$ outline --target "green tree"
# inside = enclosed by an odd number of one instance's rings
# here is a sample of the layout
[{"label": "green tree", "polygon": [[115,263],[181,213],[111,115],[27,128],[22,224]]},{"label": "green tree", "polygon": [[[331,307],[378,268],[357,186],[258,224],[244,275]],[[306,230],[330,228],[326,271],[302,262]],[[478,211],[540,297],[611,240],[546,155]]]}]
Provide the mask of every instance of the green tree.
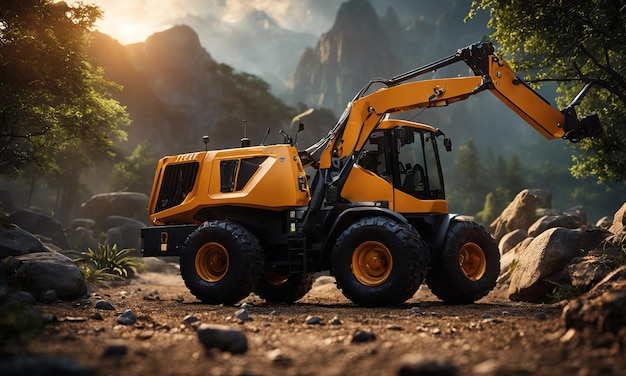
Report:
[{"label": "green tree", "polygon": [[595,85],[578,109],[579,114],[598,112],[604,131],[599,137],[584,140],[579,144],[580,154],[574,158],[571,173],[576,177],[595,176],[600,184],[610,181],[623,182],[626,178],[626,59],[626,0],[572,0],[568,1],[554,0],[474,0],[470,18],[478,11],[488,9],[490,13],[489,26],[495,30],[492,36],[500,45],[503,52],[516,70],[532,73],[534,83],[551,80],[559,82],[558,92],[562,94],[557,101],[561,108],[570,102],[585,83],[593,81]]},{"label": "green tree", "polygon": [[125,190],[123,191],[140,192],[149,194],[153,180],[156,166],[158,161],[158,157],[149,142],[145,141],[138,145],[130,155],[120,162],[114,165],[111,180],[110,189],[114,191]]},{"label": "green tree", "polygon": [[7,175],[29,177],[33,188],[42,177],[58,187],[57,213],[70,213],[78,203],[79,180],[82,171],[96,161],[113,157],[113,143],[126,137],[123,127],[130,122],[125,109],[110,96],[110,91],[119,87],[103,78],[103,71],[91,65],[86,50],[94,23],[102,14],[98,7],[81,4],[71,6],[50,0],[7,0],[0,4],[0,172]]},{"label": "green tree", "polygon": [[448,196],[451,207],[456,208],[453,210],[465,214],[473,214],[481,210],[485,196],[488,192],[485,182],[485,172],[481,165],[479,153],[475,145],[474,140],[470,138],[466,144],[459,146],[456,155],[454,166],[454,174],[451,180],[451,189]]}]

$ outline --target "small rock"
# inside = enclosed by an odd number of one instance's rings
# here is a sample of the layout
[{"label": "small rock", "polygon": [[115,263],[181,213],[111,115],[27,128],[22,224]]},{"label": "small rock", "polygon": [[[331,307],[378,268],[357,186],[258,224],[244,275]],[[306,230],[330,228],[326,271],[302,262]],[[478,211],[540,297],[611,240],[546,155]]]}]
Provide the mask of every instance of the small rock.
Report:
[{"label": "small rock", "polygon": [[91,316],[91,319],[103,321],[101,320],[104,320],[103,316],[97,311]]},{"label": "small rock", "polygon": [[245,302],[241,304],[240,308],[245,310],[249,310],[249,309],[253,308],[253,305],[249,303],[248,303]]},{"label": "small rock", "polygon": [[196,326],[196,324],[199,325],[200,321],[197,317],[189,315],[188,315],[183,319],[183,323],[186,325],[191,326]]},{"label": "small rock", "polygon": [[510,312],[506,311],[504,311],[501,313],[502,317],[505,317],[510,315]]},{"label": "small rock", "polygon": [[411,310],[413,313],[418,314],[421,312],[420,308],[418,307],[412,307]]},{"label": "small rock", "polygon": [[404,329],[401,326],[397,325],[395,325],[391,324],[386,327],[386,329],[396,331],[401,331]]},{"label": "small rock", "polygon": [[323,325],[323,322],[321,318],[319,317],[313,316],[309,316],[308,318],[307,316],[306,323],[308,325]]},{"label": "small rock", "polygon": [[55,302],[57,299],[58,298],[57,293],[55,290],[47,290],[42,294],[41,298],[42,302],[47,304]]},{"label": "small rock", "polygon": [[493,317],[491,314],[486,313],[482,315],[482,318],[485,319],[489,319]]},{"label": "small rock", "polygon": [[457,369],[451,362],[446,359],[440,358],[427,358],[420,354],[406,354],[400,358],[400,367],[397,373],[398,376],[436,375],[441,376],[453,376],[457,374]]},{"label": "small rock", "polygon": [[343,324],[341,320],[336,316],[334,316],[330,322],[330,325],[341,325]]},{"label": "small rock", "polygon": [[31,306],[35,305],[36,301],[32,294],[28,292],[24,291],[15,291],[17,292],[13,293],[13,298],[15,299],[22,304]]},{"label": "small rock", "polygon": [[103,356],[106,357],[119,357],[126,356],[128,353],[128,346],[124,343],[120,342],[116,342],[108,345],[105,349]]},{"label": "small rock", "polygon": [[117,317],[117,322],[122,325],[134,325],[137,321],[137,319],[130,309],[128,309]]},{"label": "small rock", "polygon": [[198,327],[197,333],[199,341],[205,348],[210,349],[214,348],[234,354],[243,354],[248,350],[247,339],[244,333],[238,330],[222,325],[203,324]]},{"label": "small rock", "polygon": [[88,318],[84,317],[67,316],[61,321],[74,322],[84,322],[88,320],[86,319]]},{"label": "small rock", "polygon": [[542,321],[540,320],[545,320],[547,317],[546,313],[541,311],[534,314],[536,319]]},{"label": "small rock", "polygon": [[112,304],[105,300],[98,300],[100,301],[96,302],[95,308],[97,309],[108,310],[115,310],[115,308]]},{"label": "small rock", "polygon": [[145,300],[156,301],[160,300],[160,296],[158,291],[156,290],[153,291],[143,296],[144,301]]},{"label": "small rock", "polygon": [[245,309],[239,309],[235,314],[235,318],[236,318],[243,321],[251,321],[253,320],[249,315],[248,311]]},{"label": "small rock", "polygon": [[368,331],[362,330],[358,330],[353,336],[351,342],[356,343],[363,343],[372,341],[376,340],[376,337],[374,333]]}]

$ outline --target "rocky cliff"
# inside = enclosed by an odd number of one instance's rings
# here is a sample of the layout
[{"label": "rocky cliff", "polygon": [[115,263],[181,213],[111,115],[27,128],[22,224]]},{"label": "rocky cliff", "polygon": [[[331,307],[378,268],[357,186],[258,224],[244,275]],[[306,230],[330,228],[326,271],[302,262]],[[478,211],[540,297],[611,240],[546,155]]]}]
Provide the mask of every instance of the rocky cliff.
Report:
[{"label": "rocky cliff", "polygon": [[314,106],[331,108],[336,112],[341,112],[346,104],[352,97],[370,78],[389,76],[399,72],[401,64],[391,49],[389,37],[381,28],[377,13],[367,0],[351,0],[341,5],[334,24],[330,30],[322,35],[315,48],[306,50],[294,72],[290,90],[292,101],[301,101]]}]

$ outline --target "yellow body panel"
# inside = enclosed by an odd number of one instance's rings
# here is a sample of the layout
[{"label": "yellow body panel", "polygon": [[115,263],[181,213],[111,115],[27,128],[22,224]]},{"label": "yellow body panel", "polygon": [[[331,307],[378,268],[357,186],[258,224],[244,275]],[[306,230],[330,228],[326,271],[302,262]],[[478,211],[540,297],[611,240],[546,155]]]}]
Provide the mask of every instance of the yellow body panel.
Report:
[{"label": "yellow body panel", "polygon": [[378,175],[358,165],[355,164],[341,192],[341,196],[353,202],[387,201],[390,209],[400,213],[410,214],[421,213],[439,213],[443,214],[448,213],[448,208],[445,200],[421,200],[397,189],[394,189],[390,182]]},{"label": "yellow body panel", "polygon": [[[271,145],[193,153],[163,158],[159,163],[155,177],[155,182],[148,209],[151,221],[155,224],[178,223],[192,223],[197,222],[193,217],[200,209],[217,206],[234,206],[255,207],[277,211],[296,206],[306,206],[310,198],[306,176],[295,148],[288,145]],[[200,165],[194,185],[181,204],[155,213],[159,192],[153,192],[161,187],[164,168],[171,164],[188,163],[196,160]],[[242,189],[231,192],[221,192],[220,162],[253,158],[266,157],[259,167]],[[304,181],[304,190],[299,182],[299,178]]]},{"label": "yellow body panel", "polygon": [[447,214],[448,212],[447,202],[444,200],[421,200],[397,189],[394,189],[394,203],[393,210],[400,213],[405,214],[426,213]]},{"label": "yellow body panel", "polygon": [[373,172],[366,169],[358,165],[354,165],[340,195],[352,202],[388,201],[390,208],[393,206],[393,189],[391,184],[383,178]]}]

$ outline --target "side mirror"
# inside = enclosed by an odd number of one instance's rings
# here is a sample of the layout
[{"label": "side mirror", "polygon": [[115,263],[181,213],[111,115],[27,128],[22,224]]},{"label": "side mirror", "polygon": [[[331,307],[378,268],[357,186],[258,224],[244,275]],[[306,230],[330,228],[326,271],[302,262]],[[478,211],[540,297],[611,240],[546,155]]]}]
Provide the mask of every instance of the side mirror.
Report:
[{"label": "side mirror", "polygon": [[452,144],[451,139],[447,138],[444,138],[443,143],[446,150],[448,152],[452,151]]}]

